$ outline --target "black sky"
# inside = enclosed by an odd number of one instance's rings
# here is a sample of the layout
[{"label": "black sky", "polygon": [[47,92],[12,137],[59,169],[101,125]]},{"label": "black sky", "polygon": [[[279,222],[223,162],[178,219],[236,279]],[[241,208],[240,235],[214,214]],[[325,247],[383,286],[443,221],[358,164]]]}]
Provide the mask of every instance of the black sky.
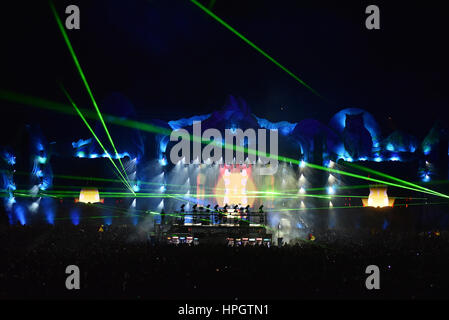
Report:
[{"label": "black sky", "polygon": [[[155,118],[170,120],[211,112],[223,106],[229,93],[246,100],[256,115],[274,121],[288,120],[294,123],[306,118],[315,118],[325,123],[338,111],[346,107],[363,108],[372,113],[388,134],[389,126],[388,117],[392,118],[391,125],[422,137],[437,119],[448,124],[449,107],[448,80],[448,14],[438,1],[287,1],[217,0],[213,9],[216,14],[263,49],[320,93],[326,100],[320,99],[194,5],[189,0],[159,1],[130,0],[126,1],[103,0],[99,1],[55,1],[56,8],[63,19],[65,6],[76,3],[81,9],[81,30],[67,31],[97,100],[101,103],[113,92],[120,92],[129,98],[141,120]],[[2,10],[2,31],[1,88],[60,102],[67,102],[57,85],[61,80],[80,106],[92,108],[85,90],[53,17],[47,1],[36,1],[31,4],[19,3]],[[24,123],[39,122],[50,139],[71,133],[86,133],[81,121],[76,118],[2,102],[2,136]],[[381,30],[370,31],[365,28],[365,7],[370,4],[379,5],[381,13]],[[203,5],[208,5],[210,0],[202,0]]]}]

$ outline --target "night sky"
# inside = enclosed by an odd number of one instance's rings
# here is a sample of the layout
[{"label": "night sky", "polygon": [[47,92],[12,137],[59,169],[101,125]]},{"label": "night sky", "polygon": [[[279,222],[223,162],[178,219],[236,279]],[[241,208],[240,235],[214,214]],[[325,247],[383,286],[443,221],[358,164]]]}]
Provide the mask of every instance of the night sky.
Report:
[{"label": "night sky", "polygon": [[[303,119],[314,118],[326,124],[335,113],[346,107],[362,108],[372,113],[379,122],[385,135],[395,128],[417,135],[421,140],[437,119],[448,124],[449,95],[447,89],[448,69],[448,12],[436,1],[287,1],[217,0],[212,11],[264,50],[321,94],[325,100],[316,96],[188,0],[54,1],[63,23],[67,4],[77,4],[81,11],[81,29],[67,32],[101,110],[105,113],[112,112],[103,102],[114,92],[122,93],[133,104],[138,118],[170,120],[213,112],[224,105],[229,94],[243,98],[257,116],[276,121],[298,122]],[[2,36],[1,89],[61,102],[68,103],[57,84],[61,81],[78,104],[85,108],[93,108],[58,28],[47,1],[34,1],[26,5],[21,2],[1,10]],[[70,139],[74,136],[88,136],[88,132],[79,118],[10,103],[2,102],[1,132],[3,144],[24,123],[39,123],[49,139]],[[366,30],[365,25],[365,7],[370,4],[379,5],[381,15],[381,30]],[[201,0],[202,4],[209,6],[210,0]]]}]

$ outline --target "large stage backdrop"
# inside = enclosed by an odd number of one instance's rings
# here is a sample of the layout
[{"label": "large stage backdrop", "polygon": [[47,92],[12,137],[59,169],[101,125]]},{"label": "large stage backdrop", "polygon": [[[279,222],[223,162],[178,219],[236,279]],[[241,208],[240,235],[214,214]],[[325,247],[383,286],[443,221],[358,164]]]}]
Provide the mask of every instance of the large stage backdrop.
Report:
[{"label": "large stage backdrop", "polygon": [[[97,223],[159,223],[161,212],[170,213],[178,212],[182,204],[186,213],[194,206],[249,206],[255,211],[262,207],[268,215],[268,224],[284,236],[293,235],[302,230],[324,228],[363,228],[368,218],[370,227],[413,229],[428,227],[447,228],[448,222],[439,206],[440,196],[412,187],[418,185],[444,191],[448,177],[448,132],[438,123],[428,130],[427,136],[415,137],[401,131],[395,131],[387,136],[369,112],[355,108],[344,109],[329,117],[329,122],[325,124],[313,119],[291,119],[275,123],[253,114],[243,99],[230,97],[221,110],[167,122],[151,119],[144,119],[135,114],[132,103],[120,94],[113,94],[102,106],[118,151],[107,150],[115,158],[120,158],[125,168],[130,188],[124,186],[104,151],[90,135],[79,136],[75,141],[50,140],[43,135],[38,123],[30,123],[22,128],[21,136],[14,144],[2,146],[3,208],[3,222],[13,224],[78,222],[85,217]],[[175,164],[170,159],[170,150],[177,141],[170,141],[170,133],[177,129],[184,129],[193,134],[193,121],[201,121],[201,131],[216,128],[224,135],[225,129],[265,129],[278,131],[280,160],[278,169],[274,175],[262,175],[255,173],[262,164],[260,160],[250,161],[246,153],[242,163],[196,159],[184,159]],[[387,175],[411,182],[410,188],[397,188]],[[107,140],[101,126],[98,122],[94,130],[101,141]],[[358,176],[375,178],[393,183],[388,185],[358,178]],[[384,177],[376,175],[368,170],[382,172]],[[83,202],[98,202],[100,205],[87,205]],[[97,200],[84,201],[88,196]],[[246,138],[242,146],[249,146]],[[341,171],[353,173],[341,175]]]}]

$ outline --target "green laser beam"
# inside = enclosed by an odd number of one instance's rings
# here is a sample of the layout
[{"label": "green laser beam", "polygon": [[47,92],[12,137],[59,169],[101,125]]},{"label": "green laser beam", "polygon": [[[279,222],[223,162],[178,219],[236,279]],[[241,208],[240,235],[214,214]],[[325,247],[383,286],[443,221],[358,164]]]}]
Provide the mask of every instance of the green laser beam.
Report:
[{"label": "green laser beam", "polygon": [[449,196],[442,194],[436,194],[435,192],[431,192],[419,189],[408,187],[394,183],[368,177],[363,176],[356,174],[335,169],[323,167],[321,166],[309,163],[306,163],[306,166],[316,169],[336,173],[347,176],[374,182],[386,185],[402,188],[424,193],[430,194],[446,198],[449,198]]},{"label": "green laser beam", "polygon": [[419,185],[400,179],[384,173],[359,165],[350,163],[347,163],[348,166],[367,172],[376,175],[389,179],[417,188],[427,191],[432,192],[436,193],[434,194],[442,195],[441,193],[437,192],[434,191]]},{"label": "green laser beam", "polygon": [[[121,120],[113,116],[109,116],[109,120],[114,121],[115,124],[129,127],[145,131],[167,135],[170,135],[171,131],[165,128],[160,127],[131,120]],[[380,180],[344,172],[344,171],[332,169],[316,165],[315,169],[338,173],[342,175],[348,175],[360,179],[379,183],[415,191],[436,195],[447,198],[449,196],[431,191],[425,191],[421,189],[417,189],[403,186]],[[5,100],[41,107],[45,107],[45,100],[43,101],[38,98],[37,103],[39,105],[35,105],[33,98],[20,96],[21,95],[0,90],[0,97]],[[268,154],[264,153],[263,157],[292,163],[299,165],[300,161],[291,158]],[[258,155],[257,154],[257,150],[240,147],[227,144],[224,144],[223,147]],[[53,103],[46,107],[66,113],[68,112],[65,108],[60,110],[61,105]],[[202,140],[202,143],[217,143],[213,141]],[[191,135],[181,135],[186,136],[192,140],[194,140]],[[311,167],[310,163],[308,167]]]},{"label": "green laser beam", "polygon": [[211,11],[196,0],[191,0],[192,4],[193,3],[206,13],[241,39],[269,60],[301,84],[313,93],[322,99],[326,100],[316,91],[292,72],[282,65],[263,50],[252,42],[216,15]]},{"label": "green laser beam", "polygon": [[59,17],[52,1],[50,1],[50,5],[57,22],[59,28],[62,34],[66,44],[73,59],[76,67],[78,71],[85,86],[89,96],[93,104],[99,118],[104,128],[110,142],[113,148],[121,166],[126,177],[127,175],[126,171],[119,156],[111,136],[103,119],[103,117],[95,100],[89,85],[80,64],[76,55],[63,25]]},{"label": "green laser beam", "polygon": [[130,185],[124,177],[110,156],[107,152],[103,145],[87,121],[74,102],[68,93],[62,85],[61,84],[61,88],[68,99],[74,108],[85,124],[96,140],[98,144],[99,144],[106,154],[108,159],[109,159],[120,175],[123,179],[126,186],[134,193],[131,186]]}]

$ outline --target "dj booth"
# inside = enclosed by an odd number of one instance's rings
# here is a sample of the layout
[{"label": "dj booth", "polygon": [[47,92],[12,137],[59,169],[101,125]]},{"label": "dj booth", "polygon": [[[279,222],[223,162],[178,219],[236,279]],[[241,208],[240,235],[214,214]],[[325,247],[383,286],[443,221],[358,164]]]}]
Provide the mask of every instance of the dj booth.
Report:
[{"label": "dj booth", "polygon": [[241,245],[267,245],[271,244],[272,234],[271,236],[270,228],[266,225],[267,217],[265,212],[252,212],[240,210],[229,209],[218,211],[211,211],[201,210],[189,212],[176,212],[172,214],[161,213],[161,217],[160,224],[155,224],[156,235],[160,241],[171,244],[186,244],[195,245],[201,243],[207,243],[226,244],[234,246]]}]

